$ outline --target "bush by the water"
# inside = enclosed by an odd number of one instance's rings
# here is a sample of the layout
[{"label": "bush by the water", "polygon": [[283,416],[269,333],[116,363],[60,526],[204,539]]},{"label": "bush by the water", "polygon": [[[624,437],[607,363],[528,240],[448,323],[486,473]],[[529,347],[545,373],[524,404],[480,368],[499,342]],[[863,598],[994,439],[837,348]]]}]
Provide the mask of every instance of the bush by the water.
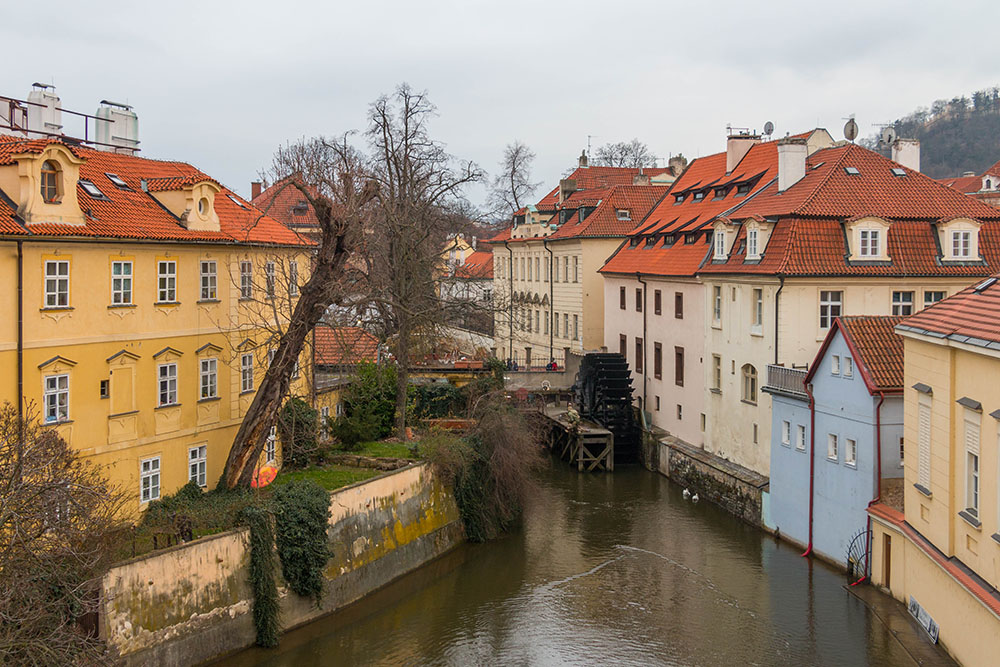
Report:
[{"label": "bush by the water", "polygon": [[323,568],[331,555],[328,544],[327,528],[330,517],[330,497],[328,492],[311,480],[304,480],[280,486],[274,493],[273,502],[276,515],[276,542],[283,575],[290,588],[300,596],[312,598],[318,606],[323,592]]}]

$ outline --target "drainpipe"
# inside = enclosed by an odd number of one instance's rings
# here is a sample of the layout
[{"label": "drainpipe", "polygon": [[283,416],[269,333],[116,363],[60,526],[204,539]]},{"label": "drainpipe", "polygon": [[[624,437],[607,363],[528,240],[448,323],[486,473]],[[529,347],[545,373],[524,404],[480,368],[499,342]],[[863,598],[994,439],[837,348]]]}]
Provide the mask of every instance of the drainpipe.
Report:
[{"label": "drainpipe", "polygon": [[810,454],[809,477],[808,532],[808,545],[806,551],[801,555],[804,557],[811,556],[813,549],[813,518],[814,496],[815,451],[815,400],[812,391],[812,384],[805,385],[807,395],[809,399],[810,421]]},{"label": "drainpipe", "polygon": [[504,241],[504,245],[508,251],[510,260],[508,265],[509,285],[509,331],[510,329],[508,360],[513,361],[514,316],[513,295],[513,275],[514,271],[513,258],[513,252],[509,245],[509,242]]},{"label": "drainpipe", "polygon": [[553,279],[554,273],[554,255],[546,240],[543,240],[543,246],[550,256],[549,273],[548,278],[549,286],[549,313],[550,317],[549,326],[549,348],[550,364],[554,359],[553,353],[554,347],[554,283]]},{"label": "drainpipe", "polygon": [[17,387],[17,412],[19,427],[17,451],[16,478],[20,477],[21,462],[25,443],[24,406],[23,381],[23,242],[19,240],[16,242],[17,256],[17,375],[16,379]]},{"label": "drainpipe", "polygon": [[775,296],[774,337],[774,364],[779,365],[779,313],[780,295],[783,289],[785,277],[782,274],[779,278],[780,284]]},{"label": "drainpipe", "polygon": [[[884,402],[885,396],[883,391],[879,391],[879,401],[876,407],[876,473],[877,477],[876,482],[876,495],[869,504],[870,507],[881,500],[881,473],[882,469],[881,454],[881,409]],[[866,550],[865,572],[863,577],[851,586],[859,584],[870,576],[870,561],[871,543],[868,543]],[[867,516],[867,526],[868,540],[871,541],[871,515]]]},{"label": "drainpipe", "polygon": [[647,289],[647,284],[641,277],[641,273],[637,271],[636,276],[637,281],[643,286],[642,310],[643,318],[643,369],[642,373],[643,385],[643,410],[647,409],[647,363],[646,365],[648,343],[647,336],[647,301],[646,297]]}]

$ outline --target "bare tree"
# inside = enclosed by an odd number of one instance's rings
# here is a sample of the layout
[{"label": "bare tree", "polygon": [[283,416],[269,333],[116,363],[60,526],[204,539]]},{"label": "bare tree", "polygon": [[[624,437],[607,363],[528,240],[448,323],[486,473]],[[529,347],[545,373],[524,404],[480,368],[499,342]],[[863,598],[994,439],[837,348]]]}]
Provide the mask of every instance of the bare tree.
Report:
[{"label": "bare tree", "polygon": [[0,405],[0,663],[24,665],[77,664],[104,660],[100,643],[80,630],[77,620],[97,610],[99,580],[116,555],[116,548],[126,528],[123,519],[125,496],[106,481],[96,466],[78,459],[78,455],[53,429],[41,429],[30,406],[23,421],[11,403]]},{"label": "bare tree", "polygon": [[492,178],[488,203],[490,210],[494,217],[508,222],[512,215],[526,204],[528,199],[542,182],[531,182],[531,168],[536,155],[528,146],[518,140],[505,146],[503,159],[500,161],[498,173]]},{"label": "bare tree", "polygon": [[625,167],[632,168],[649,167],[653,166],[658,158],[647,145],[635,138],[629,142],[618,142],[605,144],[597,149],[593,161],[595,165],[600,166]]}]

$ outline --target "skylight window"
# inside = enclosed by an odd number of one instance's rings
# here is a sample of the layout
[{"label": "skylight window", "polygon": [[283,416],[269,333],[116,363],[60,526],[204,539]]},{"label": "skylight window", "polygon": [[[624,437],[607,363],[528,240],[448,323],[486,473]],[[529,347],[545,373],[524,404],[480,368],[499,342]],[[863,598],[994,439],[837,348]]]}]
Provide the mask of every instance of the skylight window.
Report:
[{"label": "skylight window", "polygon": [[106,198],[98,187],[90,181],[86,180],[80,180],[79,183],[80,187],[90,196],[97,199],[104,199]]},{"label": "skylight window", "polygon": [[227,193],[227,197],[234,203],[241,208],[245,210],[249,210],[244,204],[237,199],[231,194]]},{"label": "skylight window", "polygon": [[974,288],[974,291],[981,292],[987,289],[997,283],[997,277],[990,277],[985,280],[979,284]]},{"label": "skylight window", "polygon": [[117,187],[124,190],[131,190],[128,185],[121,177],[116,174],[110,173],[105,173],[106,177]]},{"label": "skylight window", "polygon": [[860,175],[860,171],[855,167],[845,167],[844,170],[846,174],[851,175]]},{"label": "skylight window", "polygon": [[903,177],[907,175],[905,169],[896,167],[898,168],[893,168],[891,169],[891,173],[895,176],[899,177]]}]

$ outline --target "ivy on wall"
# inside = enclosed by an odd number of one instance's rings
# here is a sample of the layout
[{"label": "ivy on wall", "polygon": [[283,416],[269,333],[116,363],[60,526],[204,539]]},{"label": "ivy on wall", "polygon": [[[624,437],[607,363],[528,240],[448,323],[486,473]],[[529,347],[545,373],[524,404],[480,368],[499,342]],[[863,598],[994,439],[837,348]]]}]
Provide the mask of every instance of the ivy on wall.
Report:
[{"label": "ivy on wall", "polygon": [[327,532],[330,515],[330,498],[328,492],[311,479],[280,486],[274,493],[273,501],[276,518],[276,542],[283,576],[290,589],[300,596],[312,598],[318,606],[322,599],[324,580],[323,569],[330,556]]},{"label": "ivy on wall", "polygon": [[249,544],[250,552],[249,577],[253,595],[252,613],[256,634],[256,643],[263,647],[274,647],[278,645],[278,636],[280,632],[279,614],[280,610],[275,574],[274,543],[271,514],[263,508],[253,505],[245,508],[242,513],[242,518],[250,530]]}]

